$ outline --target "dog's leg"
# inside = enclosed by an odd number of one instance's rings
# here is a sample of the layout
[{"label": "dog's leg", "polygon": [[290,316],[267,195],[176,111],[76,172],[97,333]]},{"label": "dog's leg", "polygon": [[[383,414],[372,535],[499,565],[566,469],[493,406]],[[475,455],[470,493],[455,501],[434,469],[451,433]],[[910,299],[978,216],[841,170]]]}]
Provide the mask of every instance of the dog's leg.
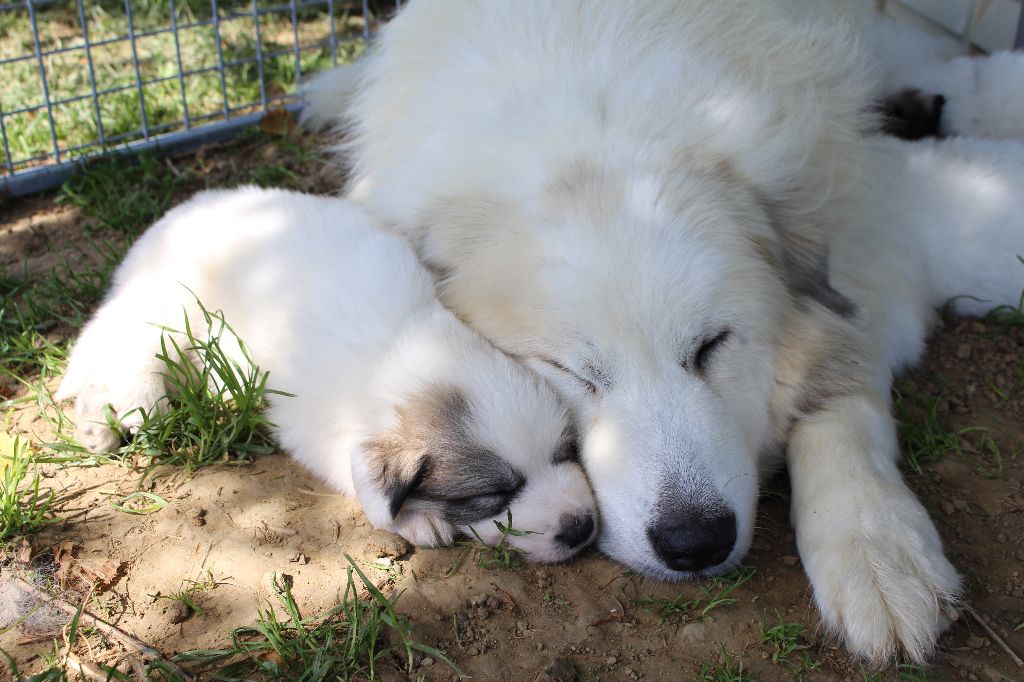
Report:
[{"label": "dog's leg", "polygon": [[[115,290],[85,327],[72,349],[65,375],[55,396],[57,400],[74,399],[72,415],[79,441],[89,450],[95,452],[113,451],[119,444],[122,432],[134,432],[143,424],[144,415],[165,410],[167,387],[162,373],[167,371],[166,365],[157,356],[161,349],[162,324],[180,328],[183,312],[188,305],[189,292],[172,280],[155,277],[132,279]],[[108,423],[108,416],[117,420],[115,429]]]},{"label": "dog's leg", "polygon": [[895,428],[886,399],[864,393],[836,399],[822,410],[797,421],[790,438],[788,460],[793,492],[792,514],[800,553],[825,625],[842,636],[851,652],[881,664],[902,650],[912,660],[923,661],[955,614],[960,579],[944,555],[938,534],[926,510],[902,480],[896,461],[898,452]]}]

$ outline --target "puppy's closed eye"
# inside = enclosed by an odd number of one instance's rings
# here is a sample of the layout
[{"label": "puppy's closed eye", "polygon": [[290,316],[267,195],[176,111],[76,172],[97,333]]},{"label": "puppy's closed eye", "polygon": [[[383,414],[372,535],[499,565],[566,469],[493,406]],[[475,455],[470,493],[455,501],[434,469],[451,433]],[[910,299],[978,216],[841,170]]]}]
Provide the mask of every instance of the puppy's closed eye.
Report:
[{"label": "puppy's closed eye", "polygon": [[598,390],[595,384],[557,361],[546,356],[537,356],[537,359],[554,368],[573,379],[583,388],[593,395],[597,395]]},{"label": "puppy's closed eye", "polygon": [[573,437],[563,442],[554,453],[552,459],[553,464],[574,463],[579,463],[580,459],[579,448],[577,440]]}]

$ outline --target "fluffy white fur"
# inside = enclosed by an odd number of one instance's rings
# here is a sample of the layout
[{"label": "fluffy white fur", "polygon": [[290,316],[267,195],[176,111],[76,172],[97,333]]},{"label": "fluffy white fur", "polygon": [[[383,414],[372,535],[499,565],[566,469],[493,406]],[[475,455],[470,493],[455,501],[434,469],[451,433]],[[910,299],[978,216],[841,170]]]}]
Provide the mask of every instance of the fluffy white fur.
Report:
[{"label": "fluffy white fur", "polygon": [[[981,205],[1008,213],[1011,206],[988,201],[1004,166],[1014,174],[1020,166],[981,150],[978,171],[963,170],[956,145],[912,150],[864,140],[866,102],[879,90],[868,49],[856,38],[865,16],[805,0],[672,0],[414,1],[382,32],[373,52],[353,70],[323,76],[306,114],[314,124],[341,120],[352,138],[338,150],[355,169],[350,194],[411,240],[423,260],[435,270],[443,301],[497,345],[521,356],[568,400],[582,429],[582,454],[602,512],[601,549],[643,573],[669,579],[693,577],[694,571],[672,569],[658,554],[650,532],[668,520],[698,528],[725,509],[736,516],[736,542],[726,561],[700,572],[724,571],[745,555],[753,530],[758,478],[785,449],[794,486],[793,522],[821,615],[857,655],[882,662],[902,650],[915,661],[927,656],[954,609],[959,582],[927,514],[900,478],[888,395],[892,369],[917,357],[935,305],[952,293],[981,293],[1002,304],[1020,278],[1008,266],[984,271],[993,281],[980,281],[970,265],[996,242],[954,243],[964,226],[951,218]],[[969,206],[942,194],[946,214],[926,216],[894,189],[933,196],[931,169],[981,181]],[[994,218],[976,224],[1011,242],[1020,231]],[[829,248],[835,286],[860,305],[855,311],[825,281]],[[901,257],[917,259],[913,277],[903,277]]]},{"label": "fluffy white fur", "polygon": [[[366,213],[343,200],[251,188],[233,191],[205,192],[171,211],[140,238],[116,272],[111,292],[75,344],[58,398],[75,398],[76,419],[83,442],[94,451],[113,448],[119,437],[104,424],[103,406],[109,403],[120,417],[137,407],[152,409],[166,392],[159,359],[161,324],[180,330],[185,312],[197,333],[206,328],[195,301],[197,297],[210,310],[221,310],[260,368],[269,372],[269,385],[295,397],[270,396],[269,417],[282,447],[334,488],[357,496],[370,521],[420,544],[445,544],[466,527],[447,521],[441,500],[417,500],[417,489],[437,471],[403,471],[443,452],[405,453],[412,461],[374,460],[369,450],[374,439],[392,437],[402,446],[398,415],[404,410],[415,413],[434,392],[455,389],[467,400],[472,422],[432,436],[447,449],[469,443],[494,453],[524,477],[525,483],[511,504],[514,526],[544,533],[507,538],[536,561],[563,561],[584,546],[568,547],[556,540],[564,515],[595,517],[595,502],[579,464],[551,461],[567,429],[566,413],[548,388],[455,319],[436,300],[430,279],[402,239],[376,231]],[[397,516],[381,480],[404,476],[411,478]],[[437,481],[446,500],[490,491],[467,490],[473,472],[464,479]],[[505,520],[504,508],[473,525],[485,541],[494,544],[502,538],[492,519]],[[125,417],[124,427],[138,426],[137,414]]]},{"label": "fluffy white fur", "polygon": [[943,134],[1009,139],[1024,138],[1024,52],[999,52],[984,56],[968,56],[965,44],[949,36],[937,34],[906,21],[884,16],[867,6],[872,0],[845,5],[843,11],[859,19],[865,44],[871,54],[879,75],[877,96],[882,97],[907,88],[917,89],[926,94],[942,94],[945,98],[941,124]]},{"label": "fluffy white fur", "polygon": [[986,56],[957,58],[947,62],[933,62],[920,69],[909,83],[923,92],[941,94],[946,98],[942,119],[942,133],[949,135],[956,135],[1011,139],[1024,138],[1024,67],[1024,52],[999,52]]}]

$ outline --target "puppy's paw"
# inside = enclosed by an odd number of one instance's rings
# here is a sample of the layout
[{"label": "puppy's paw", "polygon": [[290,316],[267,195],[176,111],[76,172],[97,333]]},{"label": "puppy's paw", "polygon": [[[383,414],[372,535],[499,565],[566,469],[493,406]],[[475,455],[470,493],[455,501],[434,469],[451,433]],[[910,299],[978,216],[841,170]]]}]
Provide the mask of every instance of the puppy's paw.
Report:
[{"label": "puppy's paw", "polygon": [[85,385],[74,397],[73,417],[79,442],[91,452],[111,452],[120,444],[122,433],[137,431],[144,419],[143,410],[148,414],[164,409],[164,385],[159,375],[147,374],[119,386],[92,384]]},{"label": "puppy's paw", "polygon": [[831,517],[834,523],[815,523],[801,535],[800,549],[824,624],[843,639],[851,653],[877,664],[887,663],[901,652],[914,662],[922,662],[933,652],[938,638],[956,616],[960,578],[943,553],[939,536],[926,511],[909,490],[904,488],[862,498],[844,514],[836,515],[836,507],[823,517]]}]

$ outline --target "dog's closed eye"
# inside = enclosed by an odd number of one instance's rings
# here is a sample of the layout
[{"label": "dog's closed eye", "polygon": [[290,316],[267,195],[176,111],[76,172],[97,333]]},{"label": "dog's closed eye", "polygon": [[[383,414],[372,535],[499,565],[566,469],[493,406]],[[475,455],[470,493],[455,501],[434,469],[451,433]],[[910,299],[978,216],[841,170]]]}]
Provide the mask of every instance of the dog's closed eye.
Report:
[{"label": "dog's closed eye", "polygon": [[692,368],[701,377],[705,376],[710,366],[710,364],[716,352],[729,337],[731,332],[727,329],[721,331],[717,334],[705,340],[700,346],[689,363],[684,363],[684,367],[688,369]]},{"label": "dog's closed eye", "polygon": [[545,356],[538,356],[538,359],[574,379],[591,394],[597,395],[598,390],[595,384],[591,381],[581,376],[575,372],[553,359]]}]

